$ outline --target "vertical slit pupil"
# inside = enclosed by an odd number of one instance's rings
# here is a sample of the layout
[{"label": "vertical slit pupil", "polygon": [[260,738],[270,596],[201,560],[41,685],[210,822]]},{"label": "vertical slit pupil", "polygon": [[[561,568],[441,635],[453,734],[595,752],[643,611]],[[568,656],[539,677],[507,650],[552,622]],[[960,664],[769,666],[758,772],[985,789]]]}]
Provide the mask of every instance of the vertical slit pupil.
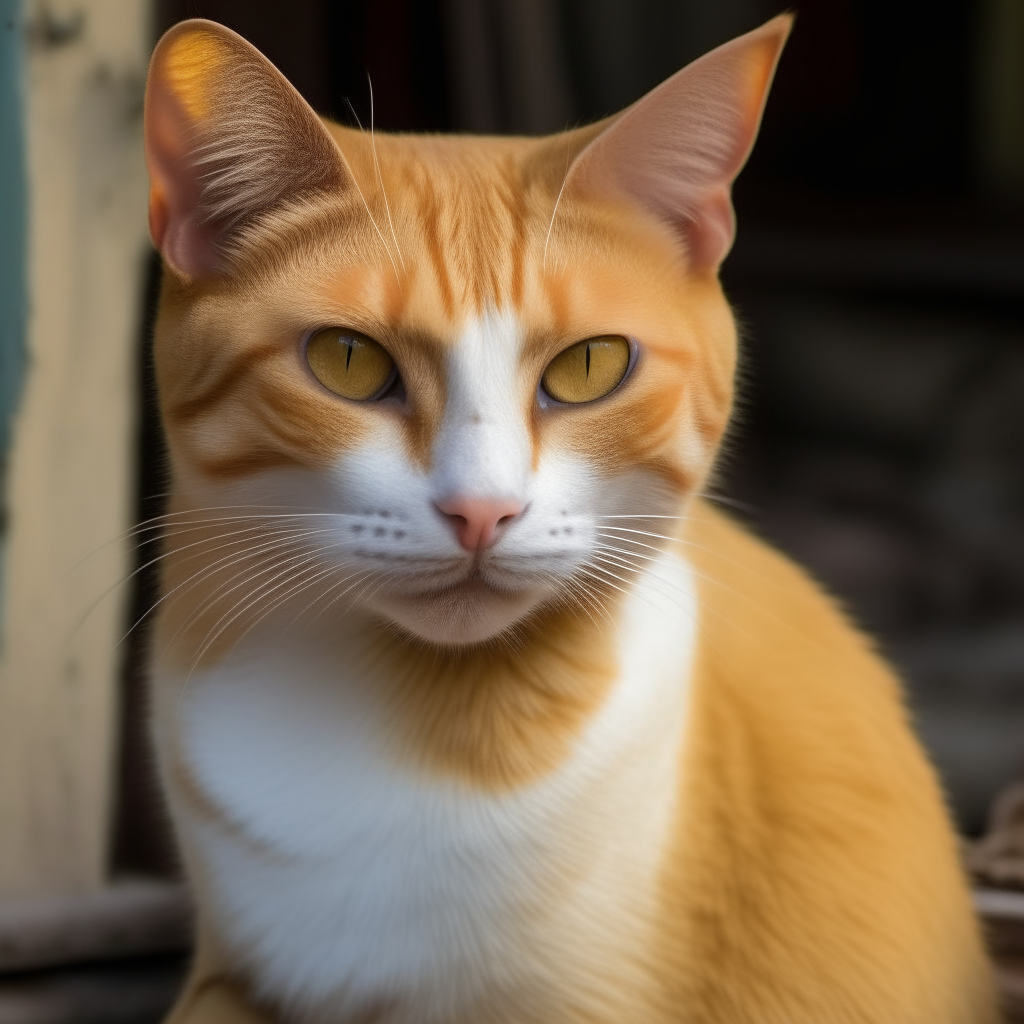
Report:
[{"label": "vertical slit pupil", "polygon": [[354,346],[352,345],[351,340],[345,343],[347,348],[346,359],[346,372],[348,371],[352,356]]},{"label": "vertical slit pupil", "polygon": [[586,375],[589,379],[589,374],[591,362],[591,348],[590,344],[587,344],[586,349],[585,361],[586,365]]}]

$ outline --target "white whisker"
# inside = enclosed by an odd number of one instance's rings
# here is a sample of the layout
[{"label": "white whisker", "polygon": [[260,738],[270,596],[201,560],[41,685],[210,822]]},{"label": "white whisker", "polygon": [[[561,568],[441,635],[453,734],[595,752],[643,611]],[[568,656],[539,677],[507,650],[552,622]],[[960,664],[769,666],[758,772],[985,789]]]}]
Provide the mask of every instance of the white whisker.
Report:
[{"label": "white whisker", "polygon": [[693,521],[692,517],[684,515],[649,514],[633,513],[629,514],[603,515],[599,514],[592,517],[596,519],[666,519],[686,521]]},{"label": "white whisker", "polygon": [[602,527],[605,529],[634,534],[667,541],[679,543],[686,543],[680,538],[667,535],[663,535],[647,531],[633,529],[631,528],[609,525]]},{"label": "white whisker", "polygon": [[542,270],[546,270],[546,258],[550,239],[560,201],[566,185],[569,167],[569,161],[570,147],[567,139],[566,152],[566,164],[562,183],[554,205],[545,241],[542,260]]},{"label": "white whisker", "polygon": [[[297,623],[318,601],[322,600],[336,588],[355,576],[360,574],[357,572],[345,577],[341,580],[335,583],[331,583],[327,591],[315,597],[313,601],[307,604],[293,619],[290,625]],[[342,571],[346,567],[342,565],[336,565],[330,567],[324,571],[324,575],[336,574]],[[367,575],[378,570],[363,570],[363,576]],[[313,617],[312,621],[316,621],[322,613],[323,609]]]},{"label": "white whisker", "polygon": [[207,601],[192,612],[180,626],[168,642],[167,647],[171,646],[181,633],[210,607],[238,586],[225,591],[225,587],[235,581],[251,567],[254,557],[262,555],[263,559],[255,564],[266,564],[269,555],[271,567],[261,571],[265,572],[282,563],[274,561],[278,552],[289,547],[302,538],[289,537],[272,541],[258,548],[227,556],[210,565],[203,568],[165,594],[149,608],[132,628],[136,626],[163,602],[188,585],[197,583],[233,566],[248,563],[241,571],[230,576],[208,597]]},{"label": "white whisker", "polygon": [[[638,577],[642,575],[647,583],[661,596],[673,600],[686,597],[688,593],[687,589],[675,580],[669,579],[657,572],[657,566],[645,565],[636,565],[623,558],[604,551],[599,553],[594,553],[593,557],[601,560],[622,569],[636,573]],[[664,591],[667,586],[669,592]]]},{"label": "white whisker", "polygon": [[[73,572],[90,559],[112,545],[136,538],[145,533],[155,534],[162,530],[175,528],[175,535],[186,530],[201,529],[207,524],[232,522],[246,520],[265,520],[319,516],[346,518],[344,513],[300,511],[291,513],[275,514],[266,513],[250,515],[187,519],[183,525],[165,520],[194,516],[197,512],[225,510],[231,508],[261,507],[259,506],[219,506],[206,509],[199,509],[173,513],[168,513],[145,520],[113,537],[85,555],[68,570],[66,575]],[[141,544],[153,543],[156,537],[142,538]]]},{"label": "white whisker", "polygon": [[[348,593],[366,579],[376,574],[380,575],[380,570],[365,570],[360,578],[339,594],[335,595],[314,617],[313,621],[315,621],[338,602],[344,595]],[[353,577],[349,576],[339,582],[336,586],[340,586]]]},{"label": "white whisker", "polygon": [[[389,246],[384,236],[376,222],[372,214],[354,173],[351,177],[369,218],[386,251],[393,266],[396,277],[400,284],[401,280],[399,273]],[[351,103],[346,96],[346,99],[359,127],[360,131],[365,134],[362,124]]]},{"label": "white whisker", "polygon": [[[307,549],[288,554],[288,550],[294,546],[290,539],[264,550],[262,558],[245,566],[215,589],[202,605],[195,609],[179,630],[185,629],[215,605],[222,602],[228,595],[270,572],[289,569],[297,563],[303,564],[322,558],[322,552],[312,552]],[[234,582],[251,569],[255,570],[240,582]],[[244,562],[244,557],[233,563]]]},{"label": "white whisker", "polygon": [[370,100],[370,133],[373,158],[377,176],[384,202],[391,233],[404,271],[407,269],[399,245],[391,216],[389,204],[380,168],[375,144],[374,121],[374,99],[371,75],[367,72]]},{"label": "white whisker", "polygon": [[[262,599],[267,597],[296,578],[296,569],[299,577],[308,572],[315,571],[315,565],[319,556],[308,557],[303,562],[300,555],[285,562],[292,562],[298,559],[300,563],[298,567],[288,564],[268,580],[252,591],[245,595],[217,620],[207,633],[200,645],[188,674],[189,679],[205,655],[230,626]],[[289,577],[275,584],[282,576]],[[301,569],[304,565],[310,568]],[[261,575],[269,569],[256,575]]]},{"label": "white whisker", "polygon": [[[158,563],[185,550],[228,538],[237,538],[207,550],[183,557],[187,560],[240,544],[246,539],[245,535],[259,531],[260,527],[249,527],[244,530],[218,534],[168,551],[162,552],[106,588],[90,605],[77,621],[71,632],[72,636],[76,633],[107,597],[120,587],[128,583],[137,576]],[[116,646],[122,642],[148,613],[148,610],[117,642]]]}]

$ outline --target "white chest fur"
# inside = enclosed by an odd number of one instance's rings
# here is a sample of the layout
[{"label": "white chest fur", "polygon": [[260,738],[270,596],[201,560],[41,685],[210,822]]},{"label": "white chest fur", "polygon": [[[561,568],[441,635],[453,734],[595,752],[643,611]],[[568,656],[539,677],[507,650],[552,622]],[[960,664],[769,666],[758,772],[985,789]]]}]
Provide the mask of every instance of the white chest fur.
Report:
[{"label": "white chest fur", "polygon": [[360,1012],[379,1011],[387,1022],[460,1019],[496,995],[528,992],[540,1005],[615,1015],[624,974],[643,967],[625,952],[643,947],[663,839],[672,818],[697,606],[690,571],[680,560],[666,555],[638,584],[618,615],[619,675],[609,696],[557,771],[531,785],[494,795],[398,765],[383,741],[383,708],[322,649],[298,638],[252,636],[223,666],[188,681],[155,667],[156,734],[164,763],[175,749],[217,814],[196,813],[166,771],[172,807],[199,894],[203,925],[232,965],[249,976],[266,997],[290,1010],[301,1021],[343,1021]]}]

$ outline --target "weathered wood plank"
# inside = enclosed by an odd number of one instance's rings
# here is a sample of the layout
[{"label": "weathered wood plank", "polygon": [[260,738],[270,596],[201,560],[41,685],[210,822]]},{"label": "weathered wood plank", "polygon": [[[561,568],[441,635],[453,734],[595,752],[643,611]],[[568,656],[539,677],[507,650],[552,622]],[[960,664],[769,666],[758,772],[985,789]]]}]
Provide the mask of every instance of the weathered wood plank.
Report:
[{"label": "weathered wood plank", "polygon": [[[30,0],[25,4],[29,44],[26,91],[29,198],[29,268],[28,373],[14,431],[8,482],[9,526],[0,681],[0,894],[87,890],[103,884],[107,867],[119,636],[123,628],[123,602],[115,595],[77,626],[107,586],[127,572],[129,549],[126,542],[101,547],[131,525],[134,385],[145,236],[146,180],[141,147],[141,104],[149,35],[145,0],[92,0],[87,4]],[[101,548],[97,555],[75,570],[76,561]]]},{"label": "weathered wood plank", "polygon": [[0,974],[113,959],[188,952],[192,941],[192,908],[184,885],[164,882],[139,880],[123,882],[92,893],[69,896],[14,898],[0,901]]}]

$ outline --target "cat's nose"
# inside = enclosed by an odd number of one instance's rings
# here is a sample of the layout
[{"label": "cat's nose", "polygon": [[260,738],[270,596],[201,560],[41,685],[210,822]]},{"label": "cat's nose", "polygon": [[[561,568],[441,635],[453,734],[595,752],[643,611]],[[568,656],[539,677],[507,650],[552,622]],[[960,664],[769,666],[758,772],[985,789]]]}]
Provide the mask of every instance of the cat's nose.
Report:
[{"label": "cat's nose", "polygon": [[459,544],[468,551],[483,550],[495,542],[500,528],[520,514],[524,508],[523,503],[513,498],[498,499],[461,496],[457,495],[436,503],[437,507],[454,528]]}]

